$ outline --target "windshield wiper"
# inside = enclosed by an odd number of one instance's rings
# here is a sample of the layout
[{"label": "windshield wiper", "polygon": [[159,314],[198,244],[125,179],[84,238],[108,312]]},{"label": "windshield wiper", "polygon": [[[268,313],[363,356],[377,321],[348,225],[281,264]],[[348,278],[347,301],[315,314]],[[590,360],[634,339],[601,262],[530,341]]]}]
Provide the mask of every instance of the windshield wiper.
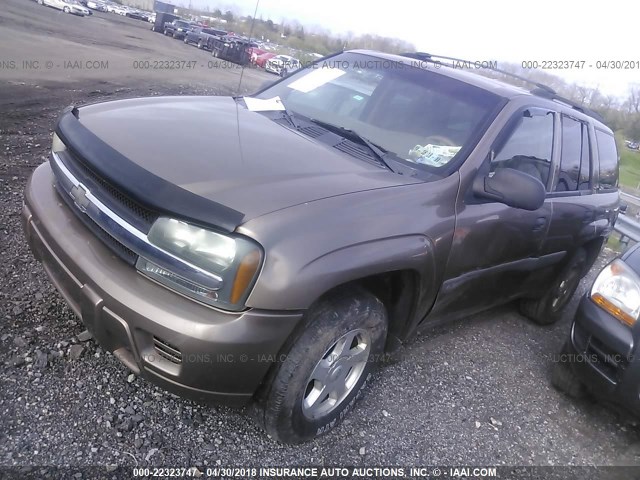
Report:
[{"label": "windshield wiper", "polygon": [[365,146],[373,153],[374,157],[378,162],[391,171],[394,171],[384,159],[388,152],[381,147],[375,144],[355,131],[341,126],[315,119],[310,119],[310,121],[345,138],[355,140],[359,143]]}]

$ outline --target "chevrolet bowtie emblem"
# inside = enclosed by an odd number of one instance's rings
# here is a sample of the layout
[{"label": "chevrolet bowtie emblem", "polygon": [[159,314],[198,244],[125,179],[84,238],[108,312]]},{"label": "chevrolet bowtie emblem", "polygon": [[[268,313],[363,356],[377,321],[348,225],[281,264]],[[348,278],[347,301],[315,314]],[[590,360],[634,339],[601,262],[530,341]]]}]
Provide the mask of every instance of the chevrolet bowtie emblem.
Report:
[{"label": "chevrolet bowtie emblem", "polygon": [[81,184],[77,186],[73,186],[70,191],[70,194],[73,199],[76,206],[85,214],[87,209],[91,203],[89,199],[88,199],[86,195],[87,191]]}]

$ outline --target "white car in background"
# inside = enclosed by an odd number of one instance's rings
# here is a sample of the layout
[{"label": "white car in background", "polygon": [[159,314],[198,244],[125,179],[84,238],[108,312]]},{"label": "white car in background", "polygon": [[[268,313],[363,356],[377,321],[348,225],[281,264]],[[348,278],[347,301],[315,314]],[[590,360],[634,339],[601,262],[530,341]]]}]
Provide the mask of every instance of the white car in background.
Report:
[{"label": "white car in background", "polygon": [[285,76],[290,73],[296,70],[301,68],[301,64],[299,60],[295,58],[288,55],[278,55],[266,61],[265,67],[265,71],[277,74],[281,76]]},{"label": "white car in background", "polygon": [[88,0],[86,4],[86,6],[90,9],[103,12],[107,12],[107,4],[99,0]]},{"label": "white car in background", "polygon": [[61,10],[65,13],[73,14],[80,16],[87,16],[92,15],[92,12],[86,7],[81,4],[76,0],[38,0],[38,3],[41,5],[47,6]]}]

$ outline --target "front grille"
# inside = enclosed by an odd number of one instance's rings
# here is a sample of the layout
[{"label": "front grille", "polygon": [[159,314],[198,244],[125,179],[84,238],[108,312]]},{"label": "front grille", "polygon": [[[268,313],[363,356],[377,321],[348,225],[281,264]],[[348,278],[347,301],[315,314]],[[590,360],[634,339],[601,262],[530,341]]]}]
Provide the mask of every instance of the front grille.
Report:
[{"label": "front grille", "polygon": [[155,336],[153,336],[154,347],[157,353],[163,358],[175,364],[182,364],[182,355],[180,350],[166,341]]},{"label": "front grille", "polygon": [[132,225],[145,233],[148,232],[152,224],[158,217],[158,213],[142,205],[131,198],[97,174],[79,158],[67,151],[65,155],[59,155],[65,165],[81,183],[87,185],[93,194]]},{"label": "front grille", "polygon": [[112,236],[96,223],[88,216],[82,213],[75,205],[69,195],[60,188],[58,183],[56,181],[56,189],[67,205],[75,214],[78,219],[97,237],[111,250],[126,262],[133,266],[137,262],[138,255],[120,242]]}]

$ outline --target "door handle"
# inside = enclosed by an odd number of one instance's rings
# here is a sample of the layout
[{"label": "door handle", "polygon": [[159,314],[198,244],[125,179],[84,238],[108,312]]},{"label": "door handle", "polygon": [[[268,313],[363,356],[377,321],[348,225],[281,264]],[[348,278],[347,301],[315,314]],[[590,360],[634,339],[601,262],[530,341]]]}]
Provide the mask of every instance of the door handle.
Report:
[{"label": "door handle", "polygon": [[547,223],[547,218],[545,217],[540,217],[536,219],[536,220],[533,227],[532,226],[532,231],[537,232],[543,230]]}]

